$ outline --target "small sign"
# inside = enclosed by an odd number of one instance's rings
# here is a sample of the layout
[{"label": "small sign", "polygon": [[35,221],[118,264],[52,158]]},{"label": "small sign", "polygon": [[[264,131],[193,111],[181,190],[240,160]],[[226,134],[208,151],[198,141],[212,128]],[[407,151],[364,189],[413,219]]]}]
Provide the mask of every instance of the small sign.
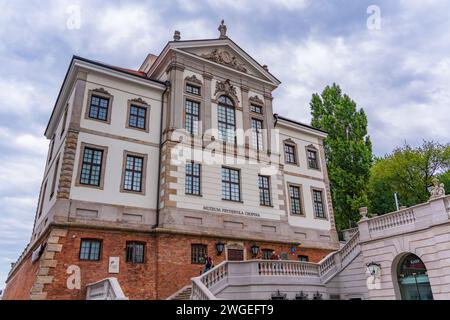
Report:
[{"label": "small sign", "polygon": [[260,213],[250,211],[240,210],[231,209],[225,208],[214,207],[208,206],[203,206],[203,210],[213,212],[230,214],[246,216],[255,217],[261,217]]},{"label": "small sign", "polygon": [[40,244],[32,253],[32,263],[33,263],[38,260],[44,251],[45,247],[45,245],[44,244]]},{"label": "small sign", "polygon": [[119,273],[119,264],[120,258],[118,257],[109,257],[109,265],[108,272],[111,273]]}]

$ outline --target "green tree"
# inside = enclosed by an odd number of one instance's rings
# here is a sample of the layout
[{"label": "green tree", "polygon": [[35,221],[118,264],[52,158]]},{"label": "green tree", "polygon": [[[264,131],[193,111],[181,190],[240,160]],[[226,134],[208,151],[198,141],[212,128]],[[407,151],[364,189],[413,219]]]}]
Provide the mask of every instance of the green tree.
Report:
[{"label": "green tree", "polygon": [[433,177],[438,177],[446,186],[447,193],[449,191],[450,183],[450,144],[444,145],[432,141],[430,142],[424,141],[420,147],[414,148],[408,145],[396,149],[391,153],[382,158],[377,159],[371,170],[367,192],[369,201],[369,208],[371,213],[382,214],[394,211],[396,209],[394,197],[394,193],[397,192],[400,205],[410,206],[425,202],[429,199],[428,187],[432,184]]},{"label": "green tree", "polygon": [[328,132],[328,136],[325,141],[325,151],[337,228],[341,230],[349,227],[355,222],[359,220],[358,208],[367,204],[367,197],[365,193],[365,188],[369,178],[369,174],[372,162],[372,146],[370,138],[367,133],[367,118],[362,108],[357,111],[357,105],[349,96],[343,93],[338,85],[334,84],[325,88],[321,95],[313,94],[310,104],[312,117],[312,126]]}]

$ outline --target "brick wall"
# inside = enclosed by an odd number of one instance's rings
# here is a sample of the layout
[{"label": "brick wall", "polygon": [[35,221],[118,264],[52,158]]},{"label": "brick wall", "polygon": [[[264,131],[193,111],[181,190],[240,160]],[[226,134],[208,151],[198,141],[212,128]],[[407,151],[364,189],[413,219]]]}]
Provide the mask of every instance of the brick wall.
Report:
[{"label": "brick wall", "polygon": [[[125,295],[131,299],[156,299],[155,278],[155,274],[154,239],[148,235],[137,233],[74,229],[70,229],[62,244],[63,248],[61,252],[56,254],[57,265],[52,274],[54,278],[51,284],[46,285],[47,299],[85,299],[86,295],[86,285],[103,279],[109,277],[116,277],[120,284]],[[80,245],[82,238],[93,238],[102,240],[101,256],[99,261],[85,261],[79,259]],[[126,241],[138,241],[146,243],[145,252],[145,263],[141,264],[136,264],[126,263],[125,258]],[[80,267],[81,271],[81,290],[74,289],[69,290],[66,283],[68,278],[67,269],[71,265],[75,265]],[[120,257],[120,274],[108,274],[109,256],[115,256]]]},{"label": "brick wall", "polygon": [[31,252],[23,261],[16,271],[11,277],[8,282],[3,295],[3,300],[30,300],[30,292],[35,280],[37,273],[39,269],[39,263],[36,262],[34,263],[31,262]]},{"label": "brick wall", "polygon": [[[30,299],[30,289],[37,285],[40,290],[36,298],[49,299],[85,299],[86,293],[86,285],[110,277],[117,277],[124,293],[129,299],[165,299],[186,285],[191,283],[190,279],[200,274],[203,270],[203,264],[191,264],[191,244],[207,244],[207,252],[214,260],[216,266],[225,259],[225,252],[217,257],[215,244],[220,241],[226,244],[237,242],[223,239],[175,234],[125,232],[89,229],[68,229],[63,235],[63,230],[57,229],[58,239],[52,236],[57,231],[53,228],[48,239],[53,245],[48,245],[39,263],[31,264],[30,257],[9,281],[5,294],[5,299]],[[290,260],[297,260],[297,255],[303,255],[308,256],[311,262],[318,262],[330,252],[328,250],[304,248],[299,247],[294,255],[290,253],[290,246],[285,244],[237,241],[244,245],[247,259],[253,259],[250,248],[255,244],[260,247],[260,254],[255,258],[262,259],[262,249],[270,249],[275,250],[277,254],[287,253]],[[79,257],[81,238],[93,238],[102,240],[101,256],[99,261],[81,261]],[[133,264],[125,262],[125,250],[127,241],[137,241],[145,243],[145,264]],[[67,282],[68,277],[67,270],[72,264],[81,268],[81,289],[67,289]],[[108,274],[109,256],[120,256],[120,274]]]}]

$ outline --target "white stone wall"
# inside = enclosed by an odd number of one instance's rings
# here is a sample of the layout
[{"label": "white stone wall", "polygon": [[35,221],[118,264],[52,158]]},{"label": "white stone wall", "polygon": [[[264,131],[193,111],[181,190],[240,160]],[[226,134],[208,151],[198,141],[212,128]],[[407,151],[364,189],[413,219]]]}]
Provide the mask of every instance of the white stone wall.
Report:
[{"label": "white stone wall", "polygon": [[339,295],[341,300],[356,299],[360,299],[365,300],[369,298],[368,292],[368,288],[366,282],[368,277],[364,263],[362,254],[359,254],[347,267],[335,276],[326,284],[327,292],[331,295]]}]

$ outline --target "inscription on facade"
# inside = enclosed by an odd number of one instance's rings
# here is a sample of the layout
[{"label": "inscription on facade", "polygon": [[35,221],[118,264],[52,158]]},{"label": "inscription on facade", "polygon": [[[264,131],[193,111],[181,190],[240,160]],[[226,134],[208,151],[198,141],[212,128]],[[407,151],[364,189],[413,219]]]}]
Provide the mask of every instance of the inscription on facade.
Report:
[{"label": "inscription on facade", "polygon": [[213,212],[230,214],[247,216],[254,217],[260,217],[260,215],[259,213],[243,210],[239,210],[224,208],[215,207],[207,206],[203,206],[203,210]]}]

